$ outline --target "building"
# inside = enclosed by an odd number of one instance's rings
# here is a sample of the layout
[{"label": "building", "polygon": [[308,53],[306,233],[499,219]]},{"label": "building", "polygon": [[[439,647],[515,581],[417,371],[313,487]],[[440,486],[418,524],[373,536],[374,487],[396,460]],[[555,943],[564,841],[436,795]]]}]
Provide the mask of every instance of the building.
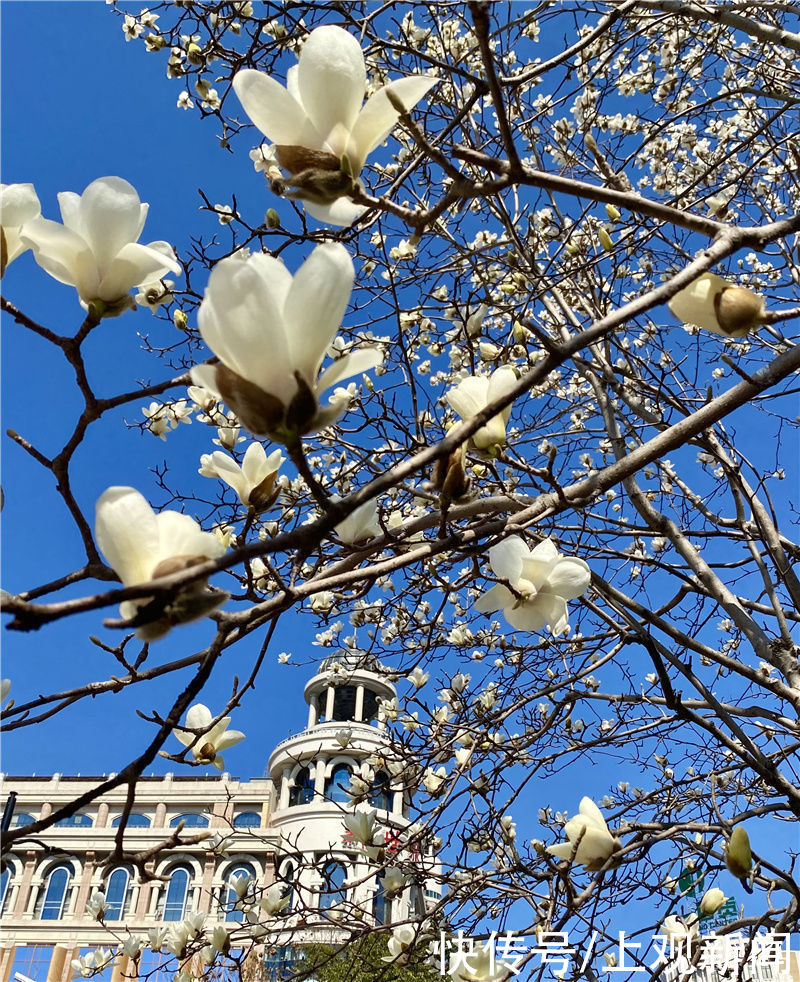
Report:
[{"label": "building", "polygon": [[[395,691],[374,659],[345,652],[326,659],[304,689],[309,713],[305,730],[280,742],[269,758],[268,777],[240,781],[227,774],[152,777],[140,779],[125,833],[125,849],[145,855],[178,831],[202,841],[160,851],[143,865],[156,879],[143,878],[134,866],[109,863],[124,806],[126,789],[119,788],[41,834],[19,841],[8,853],[0,887],[0,982],[68,982],[73,976],[71,960],[95,949],[114,947],[110,933],[86,912],[86,903],[95,889],[106,893],[106,925],[121,925],[142,938],[150,928],[183,919],[188,912],[204,912],[207,927],[219,921],[234,929],[244,916],[233,883],[243,876],[264,887],[280,881],[290,898],[289,911],[264,939],[263,958],[274,977],[295,957],[298,942],[339,940],[347,923],[390,923],[420,912],[440,898],[439,867],[432,850],[415,836],[408,842],[410,796],[381,767],[389,739],[382,704],[395,698]],[[12,829],[44,817],[100,783],[100,778],[55,775],[51,777],[6,776],[3,791],[17,793]],[[351,778],[361,779],[368,804],[376,810],[381,862],[373,862],[345,826],[342,818],[352,811]],[[384,888],[385,867],[392,862],[414,874],[414,881],[394,895]],[[143,951],[138,972],[157,982],[162,957]],[[117,982],[131,973],[131,962],[122,956],[103,976]]]}]

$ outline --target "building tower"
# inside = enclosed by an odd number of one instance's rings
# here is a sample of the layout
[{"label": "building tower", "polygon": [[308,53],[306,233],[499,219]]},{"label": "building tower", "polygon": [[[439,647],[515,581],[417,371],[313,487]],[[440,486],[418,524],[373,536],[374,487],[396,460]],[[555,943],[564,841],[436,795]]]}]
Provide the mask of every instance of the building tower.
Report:
[{"label": "building tower", "polygon": [[[290,892],[292,915],[284,922],[296,930],[276,937],[266,961],[276,978],[296,957],[292,947],[300,941],[334,943],[345,938],[341,923],[387,924],[425,913],[426,903],[440,898],[441,889],[436,881],[436,862],[431,852],[417,846],[404,847],[410,802],[409,792],[392,779],[384,761],[391,744],[387,729],[387,704],[395,703],[396,691],[373,656],[349,649],[326,658],[304,688],[309,720],[305,730],[280,742],[269,758],[269,772],[275,787],[276,808],[269,823],[277,838],[276,874]],[[375,809],[376,841],[384,846],[380,857],[371,856],[343,823],[346,815]],[[394,864],[405,871],[427,871],[426,878],[395,892],[385,887],[386,867]],[[354,805],[354,795],[361,791],[361,803]]]}]

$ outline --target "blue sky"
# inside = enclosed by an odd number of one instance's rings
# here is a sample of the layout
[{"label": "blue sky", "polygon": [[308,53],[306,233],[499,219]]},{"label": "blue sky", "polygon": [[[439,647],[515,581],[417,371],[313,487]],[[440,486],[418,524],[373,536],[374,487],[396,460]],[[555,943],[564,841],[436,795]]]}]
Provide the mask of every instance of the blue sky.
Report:
[{"label": "blue sky", "polygon": [[[147,53],[141,42],[125,43],[119,19],[104,2],[56,3],[2,3],[2,178],[5,183],[34,182],[46,218],[59,219],[56,195],[61,190],[81,191],[98,176],[119,175],[132,183],[150,209],[142,240],[166,239],[185,251],[191,234],[228,236],[214,216],[199,212],[201,185],[213,201],[229,201],[232,190],[249,214],[260,217],[271,202],[245,151],[235,156],[219,147],[212,121],[202,124],[197,111],[176,109],[180,83],[165,77],[166,58]],[[46,723],[9,734],[2,749],[5,773],[54,772],[104,773],[121,768],[151,729],[135,716],[135,708],[165,710],[189,676],[183,675],[115,699],[114,706],[82,703]],[[62,505],[54,494],[51,477],[4,436],[3,586],[10,591],[25,589],[72,569],[81,552]],[[79,409],[70,372],[59,351],[3,317],[3,429],[13,428],[47,453],[58,451]],[[157,503],[159,494],[148,468],[168,461],[169,467],[198,466],[199,452],[210,452],[212,431],[195,423],[172,435],[168,443],[126,427],[124,420],[140,422],[142,400],[117,413],[112,426],[99,425],[76,460],[76,496],[90,514],[98,495],[110,484],[131,484]],[[113,669],[104,654],[85,639],[90,633],[114,641],[95,613],[27,635],[2,631],[3,677],[12,677],[17,703],[36,693],[108,676]],[[174,329],[141,310],[104,322],[89,348],[89,375],[100,395],[133,388],[136,380],[159,381],[174,374],[141,352],[140,334],[150,334],[154,343],[172,341]],[[271,747],[289,731],[306,725],[302,689],[309,670],[275,664],[273,656],[252,706],[279,682],[287,698],[269,701],[269,712],[247,712],[247,741],[229,755],[230,770],[242,776],[261,776]],[[74,333],[84,317],[74,290],[43,274],[28,252],[10,266],[3,283],[3,294],[29,316],[60,333]],[[199,650],[211,640],[213,625],[209,622],[172,633],[154,655],[158,662]],[[211,705],[229,695],[232,675],[244,668],[246,657],[237,653],[219,667],[202,697]],[[275,651],[290,650],[296,639],[286,627]],[[153,769],[167,770],[170,765],[160,760]]]}]

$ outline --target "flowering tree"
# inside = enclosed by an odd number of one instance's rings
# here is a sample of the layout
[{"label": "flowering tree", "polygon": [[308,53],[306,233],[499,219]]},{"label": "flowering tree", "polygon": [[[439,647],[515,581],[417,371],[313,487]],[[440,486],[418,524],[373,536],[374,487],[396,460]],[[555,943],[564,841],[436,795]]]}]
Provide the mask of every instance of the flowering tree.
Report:
[{"label": "flowering tree", "polygon": [[[194,106],[242,162],[241,182],[263,182],[265,216],[214,205],[231,238],[139,245],[146,209],[128,182],[108,176],[60,199],[62,224],[44,218],[30,185],[3,188],[3,267],[29,247],[43,271],[76,288],[87,316],[75,336],[63,336],[25,316],[25,297],[2,299],[5,313],[58,349],[72,366],[83,404],[66,445],[52,458],[14,432],[9,437],[51,474],[81,543],[72,570],[4,599],[10,630],[49,632],[65,619],[91,612],[110,629],[98,643],[111,662],[95,684],[12,702],[2,714],[8,729],[39,725],[75,700],[103,695],[193,666],[166,712],[151,715],[152,739],[92,794],[135,782],[159,752],[184,765],[207,766],[246,732],[249,698],[281,620],[302,614],[314,622],[320,646],[368,651],[400,685],[401,697],[382,711],[394,723],[391,780],[415,792],[411,837],[445,837],[443,901],[411,933],[392,936],[388,958],[402,961],[433,922],[475,935],[570,932],[565,976],[594,972],[583,955],[619,952],[613,910],[648,899],[630,935],[639,943],[657,933],[674,943],[699,931],[683,918],[675,879],[684,868],[701,868],[710,887],[700,913],[712,915],[740,879],[753,908],[720,930],[795,930],[800,896],[787,829],[800,818],[797,759],[800,670],[793,631],[800,612],[786,468],[796,466],[796,395],[800,209],[796,14],[780,3],[706,6],[682,0],[618,0],[588,4],[205,4],[183,1],[138,14],[120,4],[126,37],[145,44],[180,89],[179,106]],[[143,428],[175,445],[183,420],[206,425],[220,447],[191,469],[169,468],[152,503],[106,474],[94,518],[72,492],[76,448],[118,408],[145,401]],[[156,312],[164,343],[153,348],[155,384],[101,396],[85,373],[85,343],[125,327],[133,291]],[[226,704],[192,709],[223,654],[254,637],[257,651]],[[208,627],[204,650],[166,662],[150,651],[199,617]],[[504,978],[511,968],[478,955],[453,978]],[[85,797],[8,836],[9,847],[88,803]],[[573,799],[556,812],[547,782],[572,776]],[[230,943],[188,930],[176,954]],[[590,767],[605,761],[606,793],[583,797]],[[122,824],[115,858],[132,862]],[[532,952],[514,966],[546,973]],[[651,965],[645,943],[627,964]],[[183,268],[192,272],[184,291],[170,278]],[[366,823],[357,833],[383,859]],[[278,917],[278,893],[260,906]],[[240,932],[258,940],[259,918]]]}]

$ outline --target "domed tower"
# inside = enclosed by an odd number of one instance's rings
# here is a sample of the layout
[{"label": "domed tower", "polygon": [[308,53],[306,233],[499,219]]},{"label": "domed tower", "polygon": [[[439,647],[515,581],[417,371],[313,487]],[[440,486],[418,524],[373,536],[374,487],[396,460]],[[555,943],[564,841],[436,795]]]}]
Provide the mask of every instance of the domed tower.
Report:
[{"label": "domed tower", "polygon": [[[291,892],[291,919],[311,928],[305,940],[335,940],[341,922],[389,923],[425,912],[425,896],[419,885],[412,883],[396,891],[384,887],[385,867],[394,865],[408,873],[424,865],[431,870],[436,860],[417,845],[406,848],[403,833],[408,826],[409,795],[384,768],[383,759],[389,746],[386,706],[396,699],[396,691],[374,656],[358,651],[343,651],[326,658],[305,687],[304,695],[308,708],[308,728],[280,742],[269,758],[269,771],[276,788],[276,808],[269,823],[278,840],[277,876]],[[384,847],[372,860],[364,846],[344,825],[344,816],[375,809],[375,841]],[[362,800],[354,805],[354,795]]]}]

